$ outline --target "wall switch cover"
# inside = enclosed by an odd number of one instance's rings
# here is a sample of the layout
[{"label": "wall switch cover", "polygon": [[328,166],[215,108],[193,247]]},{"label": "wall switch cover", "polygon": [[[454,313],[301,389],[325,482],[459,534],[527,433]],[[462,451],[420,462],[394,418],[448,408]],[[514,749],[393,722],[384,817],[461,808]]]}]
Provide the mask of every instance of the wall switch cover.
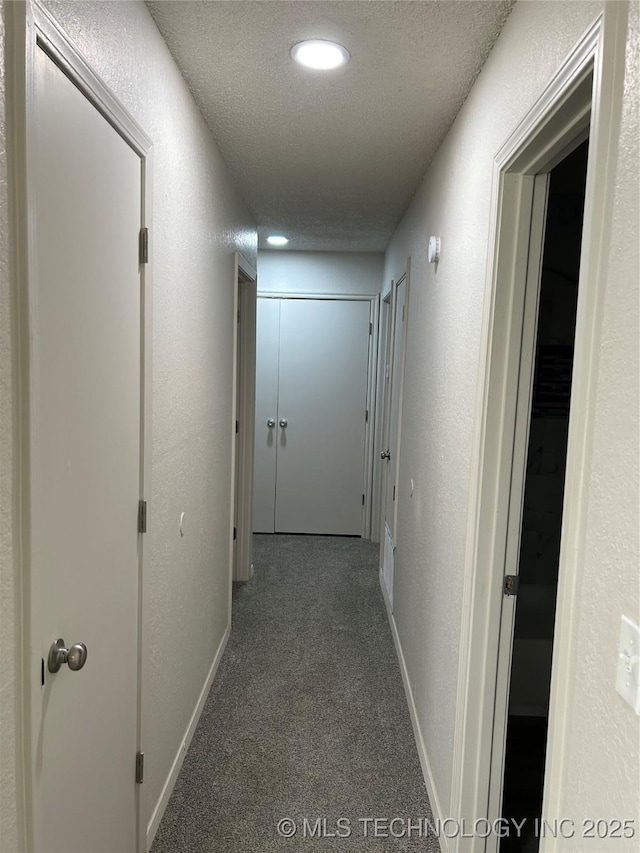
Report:
[{"label": "wall switch cover", "polygon": [[616,690],[634,710],[636,714],[640,715],[640,627],[625,616],[622,616],[620,632],[616,685]]}]

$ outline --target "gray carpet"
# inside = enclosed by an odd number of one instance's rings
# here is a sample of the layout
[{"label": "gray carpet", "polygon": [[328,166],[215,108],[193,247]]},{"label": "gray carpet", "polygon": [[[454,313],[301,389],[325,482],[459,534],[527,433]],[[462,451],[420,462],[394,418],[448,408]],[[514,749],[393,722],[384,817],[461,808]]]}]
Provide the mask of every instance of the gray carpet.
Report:
[{"label": "gray carpet", "polygon": [[[321,848],[338,853],[368,851],[439,851],[437,839],[415,826],[420,818],[431,818],[397,660],[378,581],[378,546],[360,539],[313,536],[255,536],[254,580],[234,589],[232,633],[216,678],[152,848],[152,853],[266,853]],[[286,817],[295,820],[298,830],[292,839],[279,836],[277,822]],[[372,818],[405,818],[391,827],[398,838],[385,837],[385,825],[360,820]],[[338,817],[348,819],[338,827],[342,837],[332,837]]]}]

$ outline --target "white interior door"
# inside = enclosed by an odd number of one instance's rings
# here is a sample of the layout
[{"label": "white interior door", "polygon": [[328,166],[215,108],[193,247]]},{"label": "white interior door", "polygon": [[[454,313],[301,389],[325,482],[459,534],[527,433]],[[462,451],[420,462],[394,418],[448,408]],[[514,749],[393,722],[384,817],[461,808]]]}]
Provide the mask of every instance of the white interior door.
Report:
[{"label": "white interior door", "polygon": [[[35,262],[32,280],[31,355],[31,717],[31,775],[34,851],[116,852],[136,850],[135,758],[137,743],[139,534],[136,515],[140,496],[141,398],[141,279],[137,249],[141,219],[141,159],[44,52],[37,47],[35,61],[35,142],[30,163],[34,192]],[[47,658],[52,642],[85,643],[89,653],[83,668],[74,672],[65,662],[55,674],[48,671]]]},{"label": "white interior door", "polygon": [[350,300],[286,299],[281,301],[277,449],[276,528],[278,532],[362,535],[370,306],[369,301]]},{"label": "white interior door", "polygon": [[400,421],[403,379],[406,318],[406,293],[407,289],[406,276],[395,287],[394,312],[394,327],[392,345],[392,355],[390,368],[391,384],[389,391],[389,409],[388,432],[389,438],[386,461],[387,468],[385,502],[385,526],[390,538],[391,547],[396,548],[397,501],[396,499],[399,468]]},{"label": "white interior door", "polygon": [[[514,325],[520,342],[518,379],[513,388],[515,396],[511,467],[505,553],[505,575],[518,576],[525,494],[526,474],[534,377],[538,314],[549,186],[549,173],[535,177],[531,202],[530,233],[526,282],[523,294],[519,294],[513,306]],[[498,817],[502,814],[502,806],[509,708],[510,678],[514,645],[515,616],[518,599],[516,595],[502,595],[495,696],[489,791],[489,814]],[[501,844],[497,837],[487,837],[485,853],[497,853]],[[530,666],[528,676],[531,680],[535,673]]]},{"label": "white interior door", "polygon": [[253,503],[253,530],[257,533],[273,533],[275,529],[275,515],[278,391],[279,344],[280,330],[280,299],[259,298],[257,312],[255,430]]}]

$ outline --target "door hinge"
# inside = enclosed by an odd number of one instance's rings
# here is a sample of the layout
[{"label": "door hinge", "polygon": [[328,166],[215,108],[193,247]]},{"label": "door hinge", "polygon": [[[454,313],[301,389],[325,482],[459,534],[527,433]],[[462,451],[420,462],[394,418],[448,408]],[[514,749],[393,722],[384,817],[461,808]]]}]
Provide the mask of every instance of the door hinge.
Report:
[{"label": "door hinge", "polygon": [[240,323],[240,310],[238,310],[237,313],[237,323]]},{"label": "door hinge", "polygon": [[139,264],[147,264],[149,260],[149,231],[147,227],[140,228],[139,239]]},{"label": "door hinge", "polygon": [[405,320],[405,310],[406,306],[404,305],[403,304],[402,315],[402,322],[406,321]]},{"label": "door hinge", "polygon": [[147,504],[146,500],[139,500],[138,519],[138,533],[147,533]]},{"label": "door hinge", "polygon": [[237,435],[239,432],[239,422],[237,419],[235,422],[235,431]]},{"label": "door hinge", "polygon": [[235,541],[237,538],[237,529],[235,526],[233,529],[233,540]]},{"label": "door hinge", "polygon": [[362,494],[362,506],[366,505],[365,504],[365,494]]},{"label": "door hinge", "polygon": [[373,324],[371,321],[369,324],[369,335],[372,335],[373,329]]},{"label": "door hinge", "polygon": [[516,575],[507,575],[504,577],[503,592],[505,596],[515,596],[518,594],[519,582],[519,577]]},{"label": "door hinge", "polygon": [[396,497],[396,487],[394,484],[393,491],[392,501],[395,501]]},{"label": "door hinge", "polygon": [[365,422],[368,423],[369,417],[369,413],[368,408],[365,412]]},{"label": "door hinge", "polygon": [[135,780],[137,784],[142,784],[144,780],[144,753],[140,751],[136,753],[135,772]]}]

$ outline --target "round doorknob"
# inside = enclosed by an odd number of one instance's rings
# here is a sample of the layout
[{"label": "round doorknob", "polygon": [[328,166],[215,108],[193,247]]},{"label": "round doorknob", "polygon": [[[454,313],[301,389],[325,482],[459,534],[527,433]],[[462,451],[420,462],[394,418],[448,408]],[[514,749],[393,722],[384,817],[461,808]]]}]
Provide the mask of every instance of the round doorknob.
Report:
[{"label": "round doorknob", "polygon": [[275,427],[276,423],[275,419],[271,418],[268,418],[267,422],[267,426],[270,428],[271,428]]},{"label": "round doorknob", "polygon": [[67,659],[67,664],[72,671],[77,671],[83,668],[86,662],[87,656],[87,646],[83,643],[76,643],[68,650]]},{"label": "round doorknob", "polygon": [[382,451],[380,455],[381,455],[381,459],[383,460],[387,459],[388,461],[390,458],[390,451],[388,450],[386,451]]},{"label": "round doorknob", "polygon": [[83,668],[86,662],[88,652],[85,644],[81,643],[76,643],[67,649],[64,639],[60,638],[52,644],[49,652],[48,661],[48,668],[50,672],[55,673],[66,663],[72,671],[77,671]]},{"label": "round doorknob", "polygon": [[284,429],[285,428],[288,426],[288,422],[287,420],[283,418],[284,419],[280,419],[279,424],[280,427]]}]

